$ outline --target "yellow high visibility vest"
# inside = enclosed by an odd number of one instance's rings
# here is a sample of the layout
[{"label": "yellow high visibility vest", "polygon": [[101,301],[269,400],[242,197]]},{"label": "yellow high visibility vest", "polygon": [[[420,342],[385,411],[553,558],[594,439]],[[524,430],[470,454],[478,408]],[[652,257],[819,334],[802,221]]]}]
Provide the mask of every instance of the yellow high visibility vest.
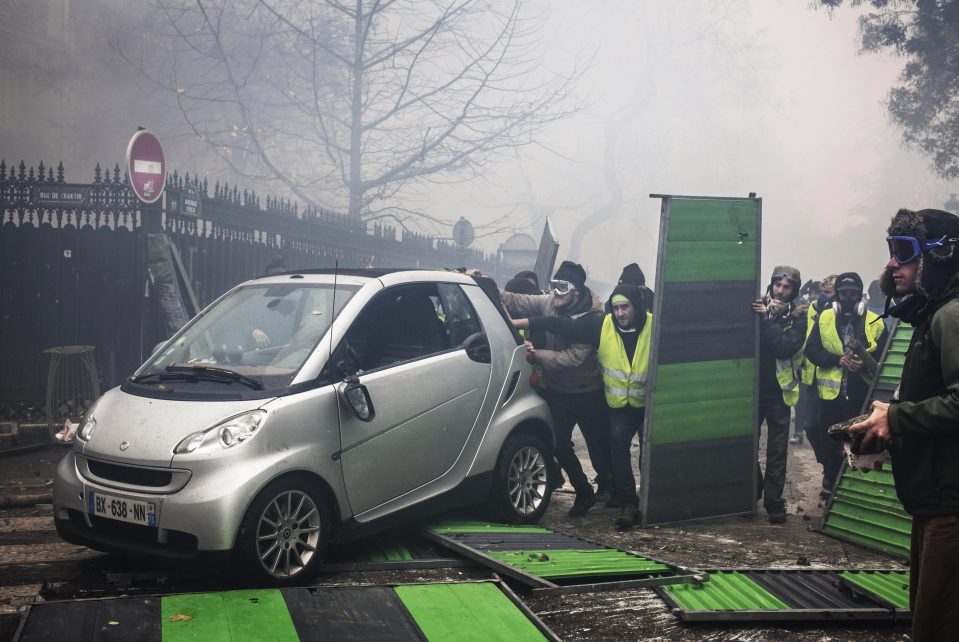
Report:
[{"label": "yellow high visibility vest", "polygon": [[[830,308],[821,313],[818,320],[822,345],[829,352],[841,357],[845,352],[845,348],[839,335],[835,323],[836,315],[834,309]],[[816,367],[816,383],[820,398],[826,400],[831,400],[838,397],[841,386],[843,370],[839,368],[830,368]],[[867,342],[866,350],[873,353],[877,347],[877,342],[884,329],[884,324],[880,321],[876,323],[880,316],[873,312],[865,310],[865,327]]]},{"label": "yellow high visibility vest", "polygon": [[[801,380],[804,385],[813,385],[815,378],[816,366],[804,356],[801,368]],[[806,335],[803,347],[803,353],[805,348],[812,330],[819,317],[819,312],[816,311],[814,306],[811,302],[807,310],[807,322]]]},{"label": "yellow high visibility vest", "polygon": [[791,357],[786,359],[776,359],[776,377],[782,391],[784,401],[788,406],[792,407],[797,404],[799,397],[799,386],[804,358],[802,348]]},{"label": "yellow high visibility vest", "polygon": [[645,406],[645,388],[649,357],[652,320],[652,314],[647,312],[645,325],[639,335],[631,364],[628,359],[623,340],[615,326],[615,321],[612,314],[607,314],[604,318],[597,355],[601,367],[604,384],[605,396],[608,406],[612,408],[622,408],[628,404],[636,409]]}]

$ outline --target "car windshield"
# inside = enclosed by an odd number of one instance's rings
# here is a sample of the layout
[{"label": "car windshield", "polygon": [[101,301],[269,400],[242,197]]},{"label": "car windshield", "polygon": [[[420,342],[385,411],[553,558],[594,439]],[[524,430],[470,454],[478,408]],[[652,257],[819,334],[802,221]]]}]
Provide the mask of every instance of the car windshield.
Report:
[{"label": "car windshield", "polygon": [[275,283],[244,286],[234,291],[198,318],[179,336],[139,370],[131,379],[135,383],[170,387],[201,386],[208,389],[227,386],[269,391],[287,388],[338,314],[360,287],[353,285],[337,285],[335,290],[332,284]]}]

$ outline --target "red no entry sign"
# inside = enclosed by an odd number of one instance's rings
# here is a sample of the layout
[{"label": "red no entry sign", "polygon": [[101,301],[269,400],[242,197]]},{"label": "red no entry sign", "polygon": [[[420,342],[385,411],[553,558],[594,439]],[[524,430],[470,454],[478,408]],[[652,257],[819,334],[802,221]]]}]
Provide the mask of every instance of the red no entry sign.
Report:
[{"label": "red no entry sign", "polygon": [[162,195],[165,184],[165,163],[162,148],[157,138],[151,133],[145,130],[140,130],[134,134],[129,143],[127,151],[127,167],[130,184],[139,199],[145,203],[150,204],[156,202]]}]

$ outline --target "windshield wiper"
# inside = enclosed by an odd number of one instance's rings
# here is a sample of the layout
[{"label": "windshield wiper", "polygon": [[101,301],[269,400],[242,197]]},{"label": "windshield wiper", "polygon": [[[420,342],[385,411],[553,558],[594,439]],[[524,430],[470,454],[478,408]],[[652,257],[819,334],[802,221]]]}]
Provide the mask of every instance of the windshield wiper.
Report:
[{"label": "windshield wiper", "polygon": [[231,370],[217,367],[201,366],[184,366],[170,365],[165,368],[166,373],[187,374],[214,381],[225,379],[229,381],[236,381],[245,385],[255,390],[263,390],[263,386],[262,382],[256,379]]},{"label": "windshield wiper", "polygon": [[131,382],[138,383],[148,379],[157,378],[164,380],[197,380],[201,379],[223,383],[229,383],[235,381],[243,384],[255,390],[263,390],[263,385],[259,380],[227,369],[203,366],[182,366],[172,365],[166,367],[163,372],[154,372],[128,378]]}]

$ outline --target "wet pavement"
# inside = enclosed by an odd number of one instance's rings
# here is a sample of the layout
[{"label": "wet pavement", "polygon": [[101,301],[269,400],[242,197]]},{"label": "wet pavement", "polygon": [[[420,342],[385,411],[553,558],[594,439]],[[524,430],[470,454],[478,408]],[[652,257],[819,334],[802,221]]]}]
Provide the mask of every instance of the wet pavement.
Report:
[{"label": "wet pavement", "polygon": [[[757,515],[726,517],[618,533],[612,526],[618,512],[597,504],[584,518],[568,518],[566,514],[574,497],[567,487],[557,492],[543,522],[544,526],[686,567],[821,568],[903,568],[888,556],[824,536],[813,529],[825,507],[819,496],[820,470],[808,445],[791,446],[785,495],[789,517],[785,525],[771,525],[760,507]],[[53,527],[52,508],[45,501],[26,508],[0,508],[0,642],[11,638],[17,621],[17,605],[31,601],[239,588],[235,581],[210,572],[188,573],[161,565],[99,553],[60,541]],[[605,640],[618,638],[652,640],[779,640],[784,636],[798,640],[908,640],[908,626],[831,624],[690,625],[681,623],[651,589],[546,597],[522,596],[533,611],[564,640]],[[42,450],[0,458],[0,496],[44,496],[49,494],[56,464],[66,451],[63,446],[52,446]],[[485,578],[490,572],[477,566],[446,569],[321,573],[311,584],[381,584]],[[578,443],[579,454],[588,468],[583,444]]]}]

